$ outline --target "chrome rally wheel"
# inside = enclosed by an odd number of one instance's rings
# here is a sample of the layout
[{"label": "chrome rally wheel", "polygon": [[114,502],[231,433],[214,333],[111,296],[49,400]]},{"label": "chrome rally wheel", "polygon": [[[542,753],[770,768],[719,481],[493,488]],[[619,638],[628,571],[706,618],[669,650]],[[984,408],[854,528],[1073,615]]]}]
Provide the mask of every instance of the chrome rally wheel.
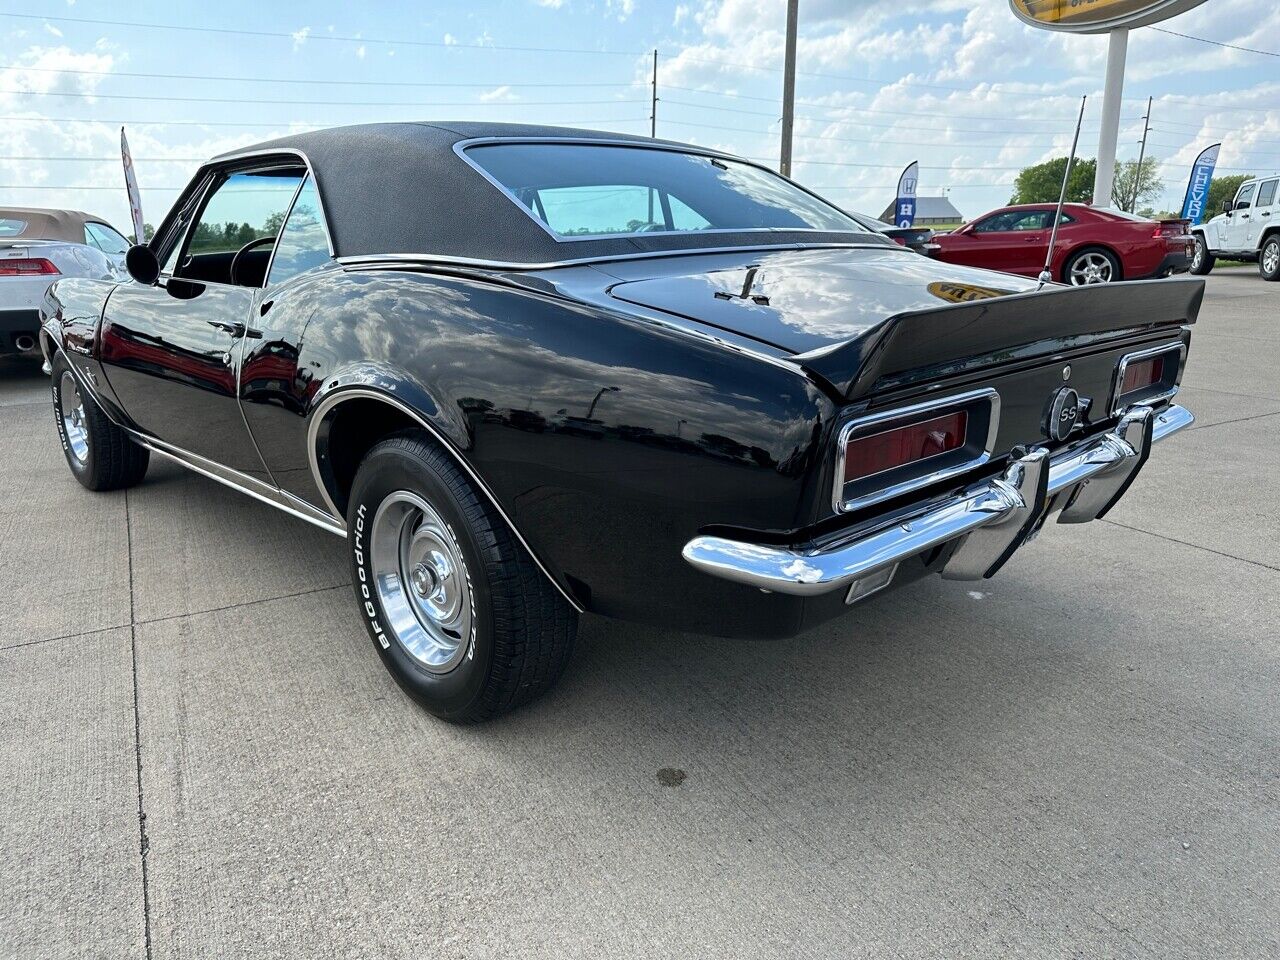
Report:
[{"label": "chrome rally wheel", "polygon": [[70,370],[64,370],[61,375],[59,386],[59,412],[69,455],[79,464],[84,464],[88,458],[89,434],[83,399],[74,376]]},{"label": "chrome rally wheel", "polygon": [[393,637],[414,660],[430,673],[445,673],[457,666],[473,640],[474,600],[466,564],[456,538],[440,514],[420,495],[401,489],[384,498],[375,515],[369,534],[370,560],[377,594]]},{"label": "chrome rally wheel", "polygon": [[466,723],[493,718],[537,697],[555,683],[569,659],[578,620],[574,609],[542,571],[485,494],[446,449],[424,432],[400,431],[373,445],[360,462],[347,497],[346,513],[355,599],[378,656],[401,688],[429,711],[447,720]]}]

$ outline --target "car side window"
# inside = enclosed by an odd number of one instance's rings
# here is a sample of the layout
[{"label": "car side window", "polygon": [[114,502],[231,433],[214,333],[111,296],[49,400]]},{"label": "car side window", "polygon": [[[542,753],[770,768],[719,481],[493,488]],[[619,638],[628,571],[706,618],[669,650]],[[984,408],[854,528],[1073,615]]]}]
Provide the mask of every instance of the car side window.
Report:
[{"label": "car side window", "polygon": [[107,254],[115,255],[126,253],[129,247],[128,241],[120,234],[112,228],[100,223],[90,222],[85,224],[86,240]]},{"label": "car side window", "polygon": [[321,265],[330,260],[328,237],[319,195],[313,179],[307,176],[280,233],[267,285],[275,284]]},{"label": "car side window", "polygon": [[986,218],[973,227],[975,232],[980,233],[1013,231],[1015,232],[1041,230],[1047,228],[1052,216],[1049,211],[1009,211]]},{"label": "car side window", "polygon": [[1280,181],[1273,179],[1262,183],[1258,191],[1257,204],[1258,207],[1273,205],[1276,195],[1277,187]]},{"label": "car side window", "polygon": [[1011,229],[1011,225],[1014,215],[1010,213],[1003,213],[991,216],[978,222],[973,229],[975,233],[1001,232]]},{"label": "car side window", "polygon": [[1235,205],[1237,209],[1242,209],[1249,208],[1257,185],[1256,183],[1249,183],[1242,186],[1237,196]]},{"label": "car side window", "polygon": [[[256,170],[238,171],[223,176],[206,198],[202,209],[187,233],[181,253],[172,269],[172,275],[178,279],[259,287],[263,285],[273,244],[305,173],[302,168],[278,166]],[[237,276],[232,278],[231,267],[238,255]]]}]

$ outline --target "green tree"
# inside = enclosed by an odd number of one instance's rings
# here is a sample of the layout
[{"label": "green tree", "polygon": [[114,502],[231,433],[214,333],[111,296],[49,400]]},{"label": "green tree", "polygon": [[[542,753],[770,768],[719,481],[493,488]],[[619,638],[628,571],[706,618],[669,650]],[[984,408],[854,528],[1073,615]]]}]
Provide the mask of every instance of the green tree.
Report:
[{"label": "green tree", "polygon": [[1204,210],[1203,220],[1207,220],[1221,212],[1223,201],[1234,198],[1241,184],[1247,180],[1252,179],[1253,175],[1249,173],[1212,178]]},{"label": "green tree", "polygon": [[1149,203],[1159,198],[1163,192],[1163,185],[1159,177],[1159,161],[1153,157],[1143,157],[1140,171],[1137,160],[1123,161],[1117,164],[1112,189],[1112,205],[1123,210],[1133,210],[1140,204]]},{"label": "green tree", "polygon": [[149,242],[155,236],[155,227],[150,223],[144,223],[144,239]]},{"label": "green tree", "polygon": [[[1024,168],[1019,174],[1015,184],[1015,190],[1010,200],[1010,204],[1056,202],[1059,196],[1068,158],[1060,157]],[[1096,167],[1096,160],[1077,158],[1072,169],[1065,198],[1067,202],[1088,203],[1092,198]]]}]

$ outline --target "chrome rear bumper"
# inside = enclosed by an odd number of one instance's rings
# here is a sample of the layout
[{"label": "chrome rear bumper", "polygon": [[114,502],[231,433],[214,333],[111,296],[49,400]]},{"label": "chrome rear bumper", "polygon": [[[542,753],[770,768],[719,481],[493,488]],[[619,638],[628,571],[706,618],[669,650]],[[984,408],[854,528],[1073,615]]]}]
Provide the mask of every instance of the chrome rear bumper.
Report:
[{"label": "chrome rear bumper", "polygon": [[941,545],[962,539],[940,572],[949,579],[980,579],[992,576],[1025,541],[1036,534],[1050,512],[1059,512],[1058,523],[1082,523],[1103,516],[1124,493],[1149,455],[1151,445],[1195,422],[1193,415],[1183,407],[1172,405],[1158,413],[1143,405],[1126,410],[1113,430],[1051,457],[1045,448],[1032,448],[1013,461],[1002,476],[973,485],[949,501],[932,505],[889,526],[814,549],[804,550],[698,535],[683,548],[683,557],[694,567],[709,574],[769,591],[811,597],[849,586],[852,601],[889,584],[896,564]]}]

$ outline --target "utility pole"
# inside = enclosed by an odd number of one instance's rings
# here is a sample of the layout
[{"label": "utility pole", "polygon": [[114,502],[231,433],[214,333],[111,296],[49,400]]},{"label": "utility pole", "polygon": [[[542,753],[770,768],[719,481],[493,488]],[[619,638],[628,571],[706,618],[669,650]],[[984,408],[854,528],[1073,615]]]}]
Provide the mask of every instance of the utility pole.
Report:
[{"label": "utility pole", "polygon": [[657,88],[658,49],[654,49],[651,87],[651,114],[650,118],[651,124],[651,138],[656,138],[656,105],[658,101]]},{"label": "utility pole", "polygon": [[1111,195],[1114,178],[1116,152],[1129,28],[1122,27],[1110,30],[1096,171],[1093,198],[1093,206],[1107,207],[1112,205]]},{"label": "utility pole", "polygon": [[782,126],[782,135],[779,170],[783,176],[790,177],[792,164],[792,147],[794,119],[796,49],[798,24],[798,0],[788,0],[786,32]]},{"label": "utility pole", "polygon": [[1149,128],[1149,123],[1152,107],[1153,98],[1149,96],[1147,110],[1144,118],[1144,130],[1141,143],[1139,156],[1135,174],[1132,198],[1127,210],[1131,213],[1135,212],[1136,203],[1141,184],[1142,168]]}]

